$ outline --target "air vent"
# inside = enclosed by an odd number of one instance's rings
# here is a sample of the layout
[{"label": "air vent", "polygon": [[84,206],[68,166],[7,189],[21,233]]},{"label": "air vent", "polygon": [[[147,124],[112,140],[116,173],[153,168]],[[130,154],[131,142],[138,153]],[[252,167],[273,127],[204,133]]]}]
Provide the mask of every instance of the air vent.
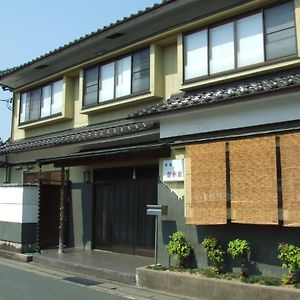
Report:
[{"label": "air vent", "polygon": [[106,37],[106,39],[115,39],[120,37],[126,34],[124,33],[116,32],[118,33],[115,33]]},{"label": "air vent", "polygon": [[50,66],[51,65],[44,64],[40,65],[34,68],[37,70],[41,70],[46,68]]}]

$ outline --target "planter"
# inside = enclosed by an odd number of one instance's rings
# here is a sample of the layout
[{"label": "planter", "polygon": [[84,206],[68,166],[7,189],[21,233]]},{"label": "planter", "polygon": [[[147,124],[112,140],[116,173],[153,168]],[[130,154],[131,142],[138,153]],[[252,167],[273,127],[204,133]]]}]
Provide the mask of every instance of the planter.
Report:
[{"label": "planter", "polygon": [[140,286],[151,289],[159,290],[184,296],[193,297],[210,300],[218,300],[222,299],[235,300],[247,300],[251,299],[260,300],[272,299],[289,300],[300,300],[300,290],[281,287],[273,287],[258,285],[254,285],[233,281],[217,279],[204,278],[200,276],[183,273],[167,271],[157,271],[145,268],[137,268],[137,279]]}]

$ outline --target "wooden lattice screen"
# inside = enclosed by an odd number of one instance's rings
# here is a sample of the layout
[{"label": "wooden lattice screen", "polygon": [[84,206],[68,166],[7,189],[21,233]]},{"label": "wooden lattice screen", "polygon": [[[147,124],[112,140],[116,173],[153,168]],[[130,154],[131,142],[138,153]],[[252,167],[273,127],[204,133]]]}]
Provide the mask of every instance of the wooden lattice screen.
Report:
[{"label": "wooden lattice screen", "polygon": [[235,141],[230,142],[229,148],[230,154],[230,172],[231,194],[231,219],[233,223],[256,224],[278,224],[278,208],[277,185],[276,150],[276,146],[275,137],[265,137]]},{"label": "wooden lattice screen", "polygon": [[282,195],[283,217],[283,225],[293,227],[300,226],[300,133],[294,133],[280,136],[281,167],[282,169]]},{"label": "wooden lattice screen", "polygon": [[225,143],[221,142],[216,143],[203,144],[193,145],[186,146],[186,173],[187,195],[185,211],[186,223],[189,224],[200,225],[223,224],[227,224],[226,197],[226,152]]}]

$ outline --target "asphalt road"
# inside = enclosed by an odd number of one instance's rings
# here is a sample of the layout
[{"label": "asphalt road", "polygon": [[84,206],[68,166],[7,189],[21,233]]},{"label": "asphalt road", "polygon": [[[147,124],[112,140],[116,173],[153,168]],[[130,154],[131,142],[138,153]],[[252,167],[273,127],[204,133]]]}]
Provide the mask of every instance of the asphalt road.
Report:
[{"label": "asphalt road", "polygon": [[175,300],[184,298],[172,295],[168,295],[157,291],[151,291],[137,287],[95,278],[86,277],[36,265],[32,263],[22,263],[0,257],[0,300],[77,300],[81,299],[88,300],[102,299],[106,300],[131,299],[140,299]]},{"label": "asphalt road", "polygon": [[[61,299],[68,300],[84,299],[88,300],[93,299],[104,299],[113,300],[124,299],[124,297],[119,296],[100,291],[96,289],[97,284],[96,281],[86,281],[82,283],[80,279],[69,275],[65,277],[57,276],[47,276],[46,273],[42,275],[30,270],[27,271],[5,265],[0,263],[0,299],[3,300],[55,300]],[[81,283],[75,283],[79,281]]]}]

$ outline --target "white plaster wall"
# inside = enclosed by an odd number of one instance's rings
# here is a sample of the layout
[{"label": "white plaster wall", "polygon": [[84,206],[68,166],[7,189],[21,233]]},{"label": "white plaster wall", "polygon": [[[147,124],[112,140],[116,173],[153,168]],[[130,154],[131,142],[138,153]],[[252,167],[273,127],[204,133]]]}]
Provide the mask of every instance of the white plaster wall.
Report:
[{"label": "white plaster wall", "polygon": [[38,186],[18,186],[20,187],[12,186],[7,186],[5,187],[0,187],[0,221],[4,222],[25,223],[36,223],[38,214]]},{"label": "white plaster wall", "polygon": [[243,101],[238,103],[221,105],[204,108],[196,108],[192,111],[179,114],[166,116],[161,120],[160,127],[160,138],[167,138],[192,134],[203,133],[229,129],[234,129],[252,126],[268,124],[296,120],[300,120],[300,92],[283,95],[264,97],[249,101]]}]

